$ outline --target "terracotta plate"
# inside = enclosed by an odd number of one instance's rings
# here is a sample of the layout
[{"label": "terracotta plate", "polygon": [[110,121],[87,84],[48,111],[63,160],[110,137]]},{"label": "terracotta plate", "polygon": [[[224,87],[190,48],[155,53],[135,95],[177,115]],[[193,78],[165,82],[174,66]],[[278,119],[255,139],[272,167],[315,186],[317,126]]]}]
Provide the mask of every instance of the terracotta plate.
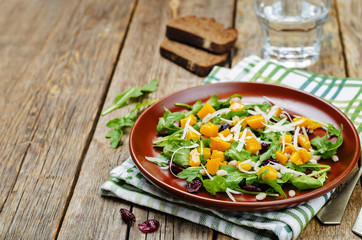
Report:
[{"label": "terracotta plate", "polygon": [[[326,101],[307,93],[289,88],[276,85],[260,83],[242,83],[223,83],[204,85],[180,91],[162,99],[145,111],[143,113],[136,122],[130,134],[130,150],[133,160],[144,176],[157,186],[174,196],[181,198],[190,203],[219,210],[246,211],[262,211],[275,210],[290,207],[320,196],[328,192],[342,182],[351,172],[357,162],[360,151],[360,147],[359,138],[356,130],[350,120],[338,109]],[[267,198],[262,201],[256,201],[255,195],[234,195],[236,202],[231,201],[226,194],[222,193],[213,196],[204,190],[196,194],[186,192],[186,181],[175,177],[167,170],[163,170],[158,166],[145,159],[146,156],[157,156],[160,152],[153,148],[152,141],[158,138],[156,128],[159,117],[163,116],[164,112],[163,105],[172,111],[182,111],[185,110],[174,106],[174,103],[186,103],[191,105],[199,99],[205,101],[215,94],[219,94],[219,99],[225,99],[236,93],[242,94],[244,103],[261,103],[265,102],[264,96],[271,98],[274,102],[292,113],[301,115],[332,124],[339,127],[342,123],[344,127],[343,134],[344,142],[337,153],[341,160],[335,163],[330,160],[320,161],[321,162],[330,164],[332,168],[330,172],[324,186],[318,189],[305,191],[297,191],[296,196],[285,199],[283,197],[275,198]]]}]

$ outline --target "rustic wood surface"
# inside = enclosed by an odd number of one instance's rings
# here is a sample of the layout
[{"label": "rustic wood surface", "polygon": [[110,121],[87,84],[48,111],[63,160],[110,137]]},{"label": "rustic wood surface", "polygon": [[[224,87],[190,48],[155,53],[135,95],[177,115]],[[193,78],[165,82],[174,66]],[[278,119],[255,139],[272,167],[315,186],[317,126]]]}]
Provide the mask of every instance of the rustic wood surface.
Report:
[{"label": "rustic wood surface", "polygon": [[[172,15],[167,0],[154,1],[142,0],[103,1],[89,0],[72,1],[18,0],[10,1],[0,0],[0,112],[0,239],[179,239],[213,239],[226,240],[231,238],[207,228],[176,217],[131,204],[125,201],[100,197],[100,186],[109,175],[110,170],[128,158],[128,130],[122,138],[122,146],[113,150],[104,136],[109,130],[105,125],[110,119],[126,114],[132,107],[125,107],[101,118],[100,111],[110,105],[117,93],[130,86],[141,86],[157,76],[160,87],[158,91],[149,95],[150,98],[160,98],[176,91],[201,84],[203,80],[160,56],[159,46],[165,35],[165,24]],[[362,5],[356,0],[339,0],[333,2],[330,17],[326,24],[321,59],[306,69],[312,72],[336,76],[362,78],[362,27],[360,23],[362,15]],[[234,26],[239,32],[236,49],[228,65],[233,65],[246,56],[253,54],[260,55],[260,32],[251,0],[182,0],[178,9],[179,16],[192,14],[214,18],[228,27]],[[348,205],[341,225],[325,226],[313,218],[297,239],[360,239],[350,231],[361,206],[362,187],[359,182]],[[155,218],[160,221],[161,227],[156,233],[145,235],[136,228],[122,224],[118,210],[123,207],[133,211],[139,222],[147,218]]]}]

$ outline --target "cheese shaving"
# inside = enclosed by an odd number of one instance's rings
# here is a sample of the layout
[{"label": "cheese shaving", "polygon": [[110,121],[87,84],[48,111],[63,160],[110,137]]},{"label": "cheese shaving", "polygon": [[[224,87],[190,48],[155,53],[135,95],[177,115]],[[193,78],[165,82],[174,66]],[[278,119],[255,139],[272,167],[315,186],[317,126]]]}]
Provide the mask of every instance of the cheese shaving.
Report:
[{"label": "cheese shaving", "polygon": [[187,135],[188,129],[190,125],[189,124],[191,120],[191,118],[189,118],[186,123],[185,125],[183,134],[181,138],[184,139],[185,139],[186,135]]},{"label": "cheese shaving", "polygon": [[205,123],[209,121],[215,117],[219,115],[227,113],[231,111],[230,108],[224,108],[222,109],[221,109],[217,111],[214,112],[214,113],[206,115],[202,120],[203,123]]}]

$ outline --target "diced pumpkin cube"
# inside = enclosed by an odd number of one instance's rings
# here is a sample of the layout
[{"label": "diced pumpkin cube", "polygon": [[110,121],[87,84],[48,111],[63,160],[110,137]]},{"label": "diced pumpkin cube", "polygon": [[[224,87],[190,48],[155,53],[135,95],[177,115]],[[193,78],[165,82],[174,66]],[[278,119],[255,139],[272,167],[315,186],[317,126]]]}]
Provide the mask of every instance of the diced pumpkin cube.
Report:
[{"label": "diced pumpkin cube", "polygon": [[278,106],[276,113],[275,112],[275,117],[278,117],[279,119],[281,112],[282,114],[282,109],[279,107]]},{"label": "diced pumpkin cube", "polygon": [[278,174],[278,173],[272,166],[268,165],[266,166],[264,166],[259,169],[257,173],[258,177],[265,169],[268,169],[268,171],[264,177],[262,178],[268,178],[272,180],[275,180],[277,178]]},{"label": "diced pumpkin cube", "polygon": [[207,159],[206,168],[207,172],[212,175],[215,175],[219,169],[220,165],[220,161],[217,159],[209,159],[208,161]]},{"label": "diced pumpkin cube", "polygon": [[204,105],[197,114],[197,116],[201,118],[202,120],[206,115],[214,113],[216,111],[210,104],[206,102]]},{"label": "diced pumpkin cube", "polygon": [[239,161],[238,160],[238,164],[237,165],[240,170],[240,168],[246,171],[248,171],[252,168],[250,164],[248,163],[243,163]]},{"label": "diced pumpkin cube", "polygon": [[309,140],[302,134],[301,134],[299,135],[298,136],[298,144],[302,147],[308,150],[311,148],[311,144]]},{"label": "diced pumpkin cube", "polygon": [[288,145],[284,148],[284,152],[283,153],[287,154],[291,154],[295,152],[296,152],[296,150],[294,146],[292,145]]},{"label": "diced pumpkin cube", "polygon": [[299,149],[297,152],[299,155],[303,163],[305,163],[309,161],[311,159],[312,153],[302,148],[303,149]]},{"label": "diced pumpkin cube", "polygon": [[218,133],[221,134],[225,137],[230,136],[228,135],[232,134],[230,130],[231,129],[226,129]]},{"label": "diced pumpkin cube", "polygon": [[207,137],[216,137],[218,134],[218,126],[212,123],[208,123],[203,125],[202,125],[200,129],[200,133]]},{"label": "diced pumpkin cube", "polygon": [[188,139],[193,139],[200,140],[200,138],[201,136],[194,132],[190,130],[188,130],[186,137]]},{"label": "diced pumpkin cube", "polygon": [[189,165],[192,167],[196,167],[200,165],[201,161],[200,162],[200,158],[199,154],[200,155],[197,150],[198,149],[194,149],[190,152]]},{"label": "diced pumpkin cube", "polygon": [[259,115],[255,115],[247,117],[246,120],[247,125],[248,125],[252,128],[256,129],[260,128],[264,128],[266,124],[265,118],[260,114]]},{"label": "diced pumpkin cube", "polygon": [[213,159],[219,159],[220,161],[224,161],[225,159],[224,152],[217,150],[213,150],[210,158]]},{"label": "diced pumpkin cube", "polygon": [[231,144],[230,143],[223,140],[219,137],[211,137],[210,149],[213,150],[226,151],[229,147],[230,149]]},{"label": "diced pumpkin cube", "polygon": [[192,114],[188,115],[187,117],[180,120],[181,126],[181,128],[185,128],[185,126],[188,120],[191,118],[191,119],[189,123],[190,126],[193,126],[197,121],[196,117]]},{"label": "diced pumpkin cube", "polygon": [[297,126],[302,127],[303,127],[307,128],[310,123],[312,122],[311,119],[310,119],[306,117],[302,116],[303,117],[297,117],[293,119],[293,122],[298,122],[296,121],[305,120],[297,125]]},{"label": "diced pumpkin cube", "polygon": [[296,152],[292,153],[292,154],[290,158],[291,162],[292,162],[297,165],[299,165],[303,164],[303,161],[301,157],[298,153],[299,152]]},{"label": "diced pumpkin cube", "polygon": [[245,107],[244,105],[238,102],[233,102],[235,101],[231,100],[230,107],[229,107],[231,111],[242,111]]},{"label": "diced pumpkin cube", "polygon": [[245,140],[246,144],[245,149],[250,152],[254,154],[255,154],[260,150],[261,150],[262,147],[260,143],[253,137],[249,138],[248,138]]},{"label": "diced pumpkin cube", "polygon": [[227,161],[221,161],[219,164],[219,166],[226,166],[227,165]]},{"label": "diced pumpkin cube", "polygon": [[278,150],[276,153],[276,160],[278,160],[281,164],[285,165],[288,161],[288,157],[280,151]]},{"label": "diced pumpkin cube", "polygon": [[286,134],[280,137],[280,143],[282,146],[283,142],[283,137],[286,144],[288,143],[291,143],[293,138],[292,137],[291,135]]},{"label": "diced pumpkin cube", "polygon": [[[203,154],[205,159],[206,159],[210,158],[211,154],[211,149],[209,148],[203,148]],[[199,146],[197,149],[199,153],[201,153],[201,149]]]},{"label": "diced pumpkin cube", "polygon": [[314,130],[318,128],[322,128],[322,125],[313,121],[310,121],[312,122],[308,125],[308,129],[310,130]]}]

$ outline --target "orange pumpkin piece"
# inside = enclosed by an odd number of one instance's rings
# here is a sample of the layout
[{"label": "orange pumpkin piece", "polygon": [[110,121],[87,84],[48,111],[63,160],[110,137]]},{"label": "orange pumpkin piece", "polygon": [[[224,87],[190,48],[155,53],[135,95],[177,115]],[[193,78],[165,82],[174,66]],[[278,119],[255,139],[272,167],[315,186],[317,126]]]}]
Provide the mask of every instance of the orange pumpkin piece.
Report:
[{"label": "orange pumpkin piece", "polygon": [[229,147],[230,149],[231,144],[230,143],[223,140],[219,137],[211,137],[210,149],[213,150],[226,151]]},{"label": "orange pumpkin piece", "polygon": [[248,138],[245,140],[246,144],[245,149],[250,152],[254,154],[255,154],[260,150],[261,150],[262,147],[260,143],[253,137],[249,138]]},{"label": "orange pumpkin piece", "polygon": [[206,102],[204,105],[197,114],[197,116],[201,118],[202,120],[206,115],[214,113],[216,111],[210,104]]},{"label": "orange pumpkin piece", "polygon": [[297,165],[299,165],[303,164],[303,161],[301,157],[298,153],[299,152],[296,152],[292,153],[292,154],[290,158],[291,162],[292,162]]},{"label": "orange pumpkin piece", "polygon": [[308,150],[311,148],[311,144],[310,142],[304,135],[300,134],[299,136],[298,134],[298,144],[302,147]]},{"label": "orange pumpkin piece", "polygon": [[208,161],[207,159],[206,168],[207,172],[212,175],[215,175],[219,169],[220,165],[220,161],[217,159],[209,159]]},{"label": "orange pumpkin piece", "polygon": [[200,138],[201,136],[190,130],[188,130],[186,137],[188,139],[193,139],[200,140]]},{"label": "orange pumpkin piece", "polygon": [[217,150],[213,150],[211,155],[211,159],[219,159],[220,163],[222,161],[226,161],[225,160],[224,152]]},{"label": "orange pumpkin piece", "polygon": [[288,157],[280,151],[278,150],[276,153],[276,160],[277,160],[283,165],[285,165],[288,161]]},{"label": "orange pumpkin piece", "polygon": [[247,117],[246,120],[247,125],[248,125],[252,128],[256,129],[260,128],[264,128],[266,124],[265,118],[260,114],[259,115],[255,115]]},{"label": "orange pumpkin piece", "polygon": [[311,119],[310,119],[306,117],[302,116],[303,117],[297,117],[293,119],[293,122],[298,122],[296,121],[304,120],[303,122],[298,124],[298,125],[296,126],[303,127],[307,128],[310,123],[312,122]]},{"label": "orange pumpkin piece", "polygon": [[244,105],[238,102],[236,102],[232,100],[231,99],[230,107],[229,107],[231,111],[242,111],[245,107]]},{"label": "orange pumpkin piece", "polygon": [[294,146],[293,145],[289,145],[284,148],[284,152],[283,153],[287,154],[291,154],[295,152],[296,152],[296,150]]},{"label": "orange pumpkin piece", "polygon": [[232,134],[230,130],[231,129],[226,129],[222,131],[218,134],[222,134],[224,137],[230,136],[228,135]]},{"label": "orange pumpkin piece", "polygon": [[258,177],[265,169],[268,169],[268,171],[263,178],[268,178],[272,180],[275,180],[277,178],[278,174],[278,173],[272,166],[268,165],[266,166],[264,166],[259,169],[257,173]]},{"label": "orange pumpkin piece", "polygon": [[303,149],[299,149],[297,152],[299,155],[303,163],[305,163],[309,161],[311,159],[312,153],[302,148]]},{"label": "orange pumpkin piece", "polygon": [[310,130],[314,130],[318,128],[322,128],[322,125],[313,121],[308,125],[308,129]]},{"label": "orange pumpkin piece", "polygon": [[198,149],[193,149],[190,153],[189,164],[191,167],[195,167],[199,166],[201,162],[200,159],[199,155],[200,155],[197,150]]},{"label": "orange pumpkin piece", "polygon": [[285,134],[284,136],[281,137],[280,138],[280,143],[282,146],[283,142],[283,137],[284,137],[284,140],[286,144],[289,143],[293,142],[292,141],[292,136],[290,135]]},{"label": "orange pumpkin piece", "polygon": [[200,133],[207,137],[216,137],[218,134],[218,126],[212,123],[208,123],[203,125],[202,125],[200,129]]},{"label": "orange pumpkin piece", "polygon": [[278,107],[276,112],[275,115],[275,116],[279,118],[281,113],[282,113],[282,109],[279,107]]},{"label": "orange pumpkin piece", "polygon": [[[211,154],[211,149],[209,148],[203,148],[203,154],[205,159],[206,159],[210,158]],[[201,149],[199,146],[197,149],[199,153],[201,153]]]},{"label": "orange pumpkin piece", "polygon": [[191,119],[189,123],[190,126],[193,126],[197,121],[196,117],[192,114],[188,115],[187,117],[180,120],[181,126],[181,128],[185,128],[185,126],[188,120],[191,118]]}]

